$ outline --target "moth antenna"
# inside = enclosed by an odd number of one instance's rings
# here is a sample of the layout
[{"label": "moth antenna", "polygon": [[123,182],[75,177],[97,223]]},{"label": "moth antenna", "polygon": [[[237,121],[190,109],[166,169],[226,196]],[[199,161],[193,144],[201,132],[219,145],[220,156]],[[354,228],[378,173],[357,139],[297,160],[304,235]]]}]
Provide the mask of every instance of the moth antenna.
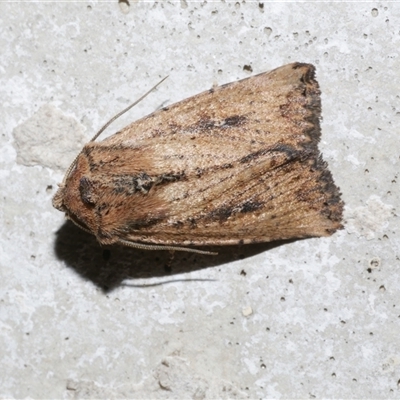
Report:
[{"label": "moth antenna", "polygon": [[[110,119],[94,136],[89,142],[93,142],[96,138],[97,139],[100,134],[106,129],[118,118],[128,111],[134,106],[136,105],[146,97],[154,90],[164,81],[168,78],[168,75],[165,77],[155,85],[137,100],[131,104],[123,110]],[[75,165],[80,154],[78,154],[70,165],[66,172],[66,173],[62,182],[61,186],[64,186],[65,183]]]},{"label": "moth antenna", "polygon": [[143,95],[141,97],[126,108],[117,114],[106,123],[95,135],[89,142],[91,142],[95,140],[108,126],[118,118],[128,111],[146,97],[154,90],[164,81],[169,77],[167,76],[166,76],[159,82]]},{"label": "moth antenna", "polygon": [[[177,251],[191,252],[193,253],[209,255],[218,255],[218,253],[190,248],[184,247],[167,246],[159,245],[150,245],[139,243],[122,240],[119,240],[117,243],[130,247],[135,248],[146,250],[168,250],[172,252]],[[69,216],[66,217],[71,221],[78,227],[84,231],[89,232],[87,233],[93,234],[91,231],[82,225],[77,221]]]},{"label": "moth antenna", "polygon": [[69,220],[82,230],[91,234],[93,234],[90,230],[79,223],[80,222],[76,220],[69,215],[66,215],[66,219]]},{"label": "moth antenna", "polygon": [[150,245],[123,240],[119,240],[117,243],[130,247],[135,248],[146,250],[160,250],[179,251],[190,252],[199,254],[212,255],[218,255],[218,253],[216,252],[207,251],[190,248],[184,247],[167,246],[159,245]]},{"label": "moth antenna", "polygon": [[[218,253],[190,248],[184,247],[167,246],[159,245],[149,245],[133,242],[123,240],[119,240],[117,243],[130,247],[135,248],[146,250],[167,250],[172,252],[177,251],[191,252],[194,253],[208,255],[218,255]],[[83,226],[77,221],[74,218],[66,217],[71,221],[78,227],[84,231],[89,232],[87,233],[93,234],[90,230]]]}]

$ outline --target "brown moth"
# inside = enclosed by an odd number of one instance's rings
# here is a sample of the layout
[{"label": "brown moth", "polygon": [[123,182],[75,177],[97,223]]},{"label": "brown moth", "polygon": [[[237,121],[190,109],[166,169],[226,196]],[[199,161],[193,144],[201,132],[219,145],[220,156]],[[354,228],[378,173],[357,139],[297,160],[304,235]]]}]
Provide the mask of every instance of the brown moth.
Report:
[{"label": "brown moth", "polygon": [[249,78],[217,87],[157,111],[133,123],[105,140],[86,144],[68,171],[53,200],[53,205],[81,228],[93,234],[101,244],[107,245],[117,243],[145,249],[163,249],[202,252],[185,246],[244,244],[294,238],[329,236],[341,227],[343,202],[317,146],[320,138],[320,122],[321,106],[319,85],[315,79],[315,67],[308,64],[294,63]]}]

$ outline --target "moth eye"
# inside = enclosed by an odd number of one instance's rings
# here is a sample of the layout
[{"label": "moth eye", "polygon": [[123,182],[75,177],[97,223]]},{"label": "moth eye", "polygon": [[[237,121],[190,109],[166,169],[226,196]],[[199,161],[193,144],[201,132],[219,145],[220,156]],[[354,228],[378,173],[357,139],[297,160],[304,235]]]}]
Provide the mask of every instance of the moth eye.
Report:
[{"label": "moth eye", "polygon": [[79,186],[79,190],[81,198],[84,203],[88,205],[93,205],[95,204],[95,200],[93,190],[94,185],[93,184],[87,177],[82,177],[80,180]]}]

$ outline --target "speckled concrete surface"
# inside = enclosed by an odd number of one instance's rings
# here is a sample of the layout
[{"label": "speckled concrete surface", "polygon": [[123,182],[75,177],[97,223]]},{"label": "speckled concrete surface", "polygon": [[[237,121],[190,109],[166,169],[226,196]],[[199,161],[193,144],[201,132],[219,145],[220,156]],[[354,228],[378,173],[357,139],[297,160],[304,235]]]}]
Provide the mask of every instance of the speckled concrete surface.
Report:
[{"label": "speckled concrete surface", "polygon": [[[1,193],[0,290],[0,397],[15,398],[400,398],[400,256],[398,207],[399,199],[400,146],[399,141],[400,103],[399,93],[400,3],[381,2],[326,3],[182,2],[131,2],[130,7],[120,7],[117,2],[0,3],[0,49],[1,139],[0,158]],[[131,112],[113,125],[110,133],[161,106],[190,96],[218,84],[242,78],[294,61],[315,63],[323,97],[323,135],[320,147],[346,202],[346,229],[329,238],[304,240],[287,243],[223,249],[217,257],[178,253],[171,272],[166,271],[167,253],[118,248],[101,249],[90,235],[64,223],[62,214],[51,207],[51,200],[65,168],[82,145],[106,121],[167,74],[169,79]]]}]

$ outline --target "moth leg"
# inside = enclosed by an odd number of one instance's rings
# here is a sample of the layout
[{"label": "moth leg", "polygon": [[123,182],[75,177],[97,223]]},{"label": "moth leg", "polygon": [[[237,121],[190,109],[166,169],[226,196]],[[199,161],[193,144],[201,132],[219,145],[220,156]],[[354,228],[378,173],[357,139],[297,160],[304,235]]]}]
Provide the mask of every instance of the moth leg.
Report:
[{"label": "moth leg", "polygon": [[175,257],[175,250],[169,250],[169,254],[170,256],[168,261],[164,268],[165,268],[166,272],[170,273],[172,270],[172,263]]}]

